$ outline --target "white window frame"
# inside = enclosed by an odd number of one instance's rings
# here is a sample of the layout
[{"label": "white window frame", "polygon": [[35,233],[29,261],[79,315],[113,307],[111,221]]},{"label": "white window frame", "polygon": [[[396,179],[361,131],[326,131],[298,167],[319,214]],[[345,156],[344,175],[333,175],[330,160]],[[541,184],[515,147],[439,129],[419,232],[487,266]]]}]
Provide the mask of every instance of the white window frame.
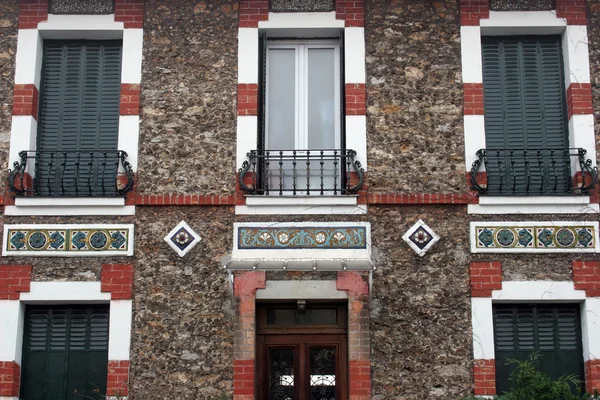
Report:
[{"label": "white window frame", "polygon": [[[564,84],[565,94],[571,83],[590,83],[588,39],[586,26],[568,25],[564,18],[558,18],[555,11],[530,11],[526,12],[516,11],[490,11],[489,18],[480,20],[480,26],[461,26],[462,77],[465,84],[476,83],[483,84],[483,71],[481,41],[482,36],[533,35],[561,35],[562,41],[565,80]],[[468,214],[577,214],[600,213],[600,205],[590,203],[590,196],[480,196],[480,204],[468,204]],[[580,147],[587,150],[587,158],[596,161],[594,122],[594,115],[573,115],[568,123],[569,139],[569,147]],[[473,162],[477,159],[476,154],[477,150],[486,148],[485,127],[485,115],[464,115],[465,155],[465,170],[470,173]]]},{"label": "white window frame", "polygon": [[[18,36],[15,69],[15,84],[34,84],[40,91],[41,74],[43,59],[43,39],[67,40],[76,39],[99,40],[122,39],[122,53],[121,84],[140,84],[143,46],[143,29],[124,29],[124,22],[115,22],[115,14],[101,15],[61,15],[49,14],[47,22],[39,22],[37,29],[19,29]],[[125,198],[61,198],[59,202],[54,198],[16,197],[14,206],[5,206],[6,215],[135,215],[135,206],[125,206]],[[35,150],[37,142],[37,129],[38,121],[32,116],[17,116],[12,116],[12,121],[9,156],[9,168],[13,168],[13,162],[20,161],[19,152],[23,150]],[[134,174],[137,170],[140,115],[119,115],[118,149],[126,151],[128,155],[127,161],[131,164]],[[33,163],[28,163],[26,172],[33,176]]]}]

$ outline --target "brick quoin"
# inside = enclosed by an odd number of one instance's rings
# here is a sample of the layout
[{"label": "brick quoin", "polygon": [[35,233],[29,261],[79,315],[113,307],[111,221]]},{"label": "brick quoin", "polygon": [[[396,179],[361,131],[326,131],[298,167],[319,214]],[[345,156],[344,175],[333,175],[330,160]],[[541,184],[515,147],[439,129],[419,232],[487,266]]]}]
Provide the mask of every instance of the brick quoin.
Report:
[{"label": "brick quoin", "polygon": [[474,373],[474,395],[496,395],[496,380],[495,359],[479,359],[474,361],[473,371]]},{"label": "brick quoin", "polygon": [[20,375],[21,373],[19,364],[14,361],[0,361],[0,396],[13,397],[18,397],[20,389]]},{"label": "brick quoin", "polygon": [[335,0],[336,14],[336,19],[345,21],[345,27],[364,27],[365,9],[364,0]]},{"label": "brick quoin", "polygon": [[460,0],[460,16],[461,26],[480,26],[480,19],[485,19],[489,18],[489,0]]},{"label": "brick quoin", "polygon": [[237,299],[236,308],[236,318],[234,332],[234,363],[233,394],[234,400],[249,400],[254,399],[255,391],[255,361],[256,313],[255,304],[256,290],[261,289],[266,287],[266,272],[262,271],[249,271],[236,273],[234,281],[234,294]]},{"label": "brick quoin", "polygon": [[587,25],[587,17],[586,0],[556,0],[556,14],[558,18],[565,18],[568,25]]},{"label": "brick quoin", "polygon": [[108,364],[107,387],[107,396],[128,396],[129,376],[129,370],[130,362],[126,360],[109,360]]},{"label": "brick quoin", "polygon": [[145,0],[115,0],[115,22],[123,22],[125,29],[143,29]]},{"label": "brick quoin", "polygon": [[140,93],[141,89],[139,84],[121,84],[120,103],[120,115],[139,115],[140,105]]},{"label": "brick quoin", "polygon": [[369,292],[369,288],[362,275],[355,272],[341,271],[337,273],[336,286],[337,290],[343,290],[348,292],[348,334],[349,380],[350,386],[349,390],[350,400],[365,400],[370,399],[371,393],[370,343],[368,296]]},{"label": "brick quoin", "polygon": [[48,21],[48,16],[49,0],[19,0],[19,29],[36,29],[39,22]]},{"label": "brick quoin", "polygon": [[464,103],[464,115],[484,115],[484,98],[483,83],[463,83]]},{"label": "brick quoin", "polygon": [[256,116],[258,113],[258,84],[238,84],[238,115]]},{"label": "brick quoin", "polygon": [[346,115],[366,115],[366,84],[345,84]]},{"label": "brick quoin", "polygon": [[572,269],[574,285],[575,289],[580,290],[585,290],[587,297],[600,297],[600,261],[572,261]]},{"label": "brick quoin", "polygon": [[574,115],[580,115],[593,114],[592,95],[591,83],[571,83],[567,89],[567,97],[568,115],[570,119]]},{"label": "brick quoin", "polygon": [[471,293],[472,297],[491,297],[492,293],[492,290],[502,290],[502,270],[500,262],[470,262],[470,279]]},{"label": "brick quoin", "polygon": [[0,265],[0,300],[19,300],[21,292],[29,292],[30,288],[32,268],[30,265]]},{"label": "brick quoin", "polygon": [[12,115],[18,115],[33,116],[37,121],[38,115],[38,107],[39,93],[37,87],[33,84],[17,84],[14,86],[13,97]]},{"label": "brick quoin", "polygon": [[130,264],[103,264],[101,274],[101,292],[111,292],[111,299],[115,300],[124,299],[132,299],[133,283],[133,266]]},{"label": "brick quoin", "polygon": [[585,364],[585,373],[586,391],[589,393],[593,393],[597,390],[600,391],[600,359],[593,360],[588,360]]},{"label": "brick quoin", "polygon": [[268,0],[241,0],[239,6],[239,28],[258,28],[258,21],[267,21],[268,19],[269,4]]}]

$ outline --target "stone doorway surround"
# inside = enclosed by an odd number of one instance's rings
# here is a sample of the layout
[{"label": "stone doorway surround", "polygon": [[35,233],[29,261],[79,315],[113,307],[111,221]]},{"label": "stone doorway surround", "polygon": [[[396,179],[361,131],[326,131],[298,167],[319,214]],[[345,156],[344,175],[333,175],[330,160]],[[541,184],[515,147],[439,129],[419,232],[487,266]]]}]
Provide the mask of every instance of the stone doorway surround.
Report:
[{"label": "stone doorway surround", "polygon": [[234,400],[254,400],[256,396],[256,313],[256,300],[296,300],[300,299],[313,300],[331,300],[348,299],[348,334],[349,386],[348,391],[350,400],[369,400],[371,395],[370,346],[369,313],[369,286],[362,274],[357,272],[338,271],[336,281],[267,281],[265,271],[246,271],[234,273],[234,295],[236,299],[236,310],[234,340],[234,376],[233,380]]}]

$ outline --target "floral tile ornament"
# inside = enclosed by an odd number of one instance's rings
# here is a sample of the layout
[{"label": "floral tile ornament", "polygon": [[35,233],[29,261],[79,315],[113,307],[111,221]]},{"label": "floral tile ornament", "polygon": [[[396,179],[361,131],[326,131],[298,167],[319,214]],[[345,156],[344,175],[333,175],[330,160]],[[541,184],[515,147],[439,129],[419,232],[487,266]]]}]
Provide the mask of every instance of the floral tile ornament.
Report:
[{"label": "floral tile ornament", "polygon": [[329,227],[323,226],[303,226],[280,227],[258,226],[243,226],[238,228],[238,249],[366,249],[366,228],[359,226]]},{"label": "floral tile ornament", "polygon": [[133,255],[133,225],[127,224],[119,225],[97,224],[73,224],[49,225],[43,224],[35,225],[16,224],[14,225],[5,225],[4,230],[3,255],[8,256],[99,256],[114,255],[129,256]]},{"label": "floral tile ornament", "polygon": [[403,240],[418,254],[423,257],[431,248],[440,238],[423,220],[419,219],[403,236]]},{"label": "floral tile ornament", "polygon": [[598,243],[598,222],[587,222],[577,221],[573,222],[563,221],[555,222],[471,222],[471,251],[475,253],[480,252],[537,252],[541,253],[560,252],[596,252],[600,250]]},{"label": "floral tile ornament", "polygon": [[164,238],[168,245],[181,257],[183,257],[197,245],[202,239],[185,221],[181,221],[178,225],[169,232]]}]

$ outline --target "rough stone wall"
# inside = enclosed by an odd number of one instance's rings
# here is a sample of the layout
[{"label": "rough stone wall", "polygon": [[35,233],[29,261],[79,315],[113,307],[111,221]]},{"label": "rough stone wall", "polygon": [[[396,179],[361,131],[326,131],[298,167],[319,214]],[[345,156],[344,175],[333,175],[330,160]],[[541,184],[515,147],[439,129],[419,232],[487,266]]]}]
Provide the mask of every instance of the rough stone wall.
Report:
[{"label": "rough stone wall", "polygon": [[184,0],[148,0],[146,4],[144,53],[141,103],[142,115],[139,156],[138,191],[143,194],[183,193],[220,194],[234,193],[236,121],[237,60],[237,1],[231,0],[188,1]]},{"label": "rough stone wall", "polygon": [[[371,314],[371,340],[372,346],[371,363],[373,374],[373,399],[459,399],[468,394],[472,387],[469,282],[468,272],[469,258],[468,226],[465,207],[415,207],[370,207],[369,218],[371,222],[375,261],[378,268],[374,274],[373,299]],[[405,230],[421,218],[442,238],[424,257],[420,257],[409,248],[401,238]]]},{"label": "rough stone wall", "polygon": [[587,27],[588,31],[591,76],[591,80],[593,97],[593,105],[595,117],[596,139],[597,164],[600,164],[600,0],[587,0],[588,8],[588,23]]},{"label": "rough stone wall", "polygon": [[431,193],[465,192],[467,188],[465,177],[462,116],[463,110],[458,3],[457,1],[387,0],[373,0],[366,3],[366,19],[365,24],[367,63],[367,100],[369,187],[372,192]]},{"label": "rough stone wall", "polygon": [[18,14],[18,0],[6,0],[0,2],[0,109],[0,164],[3,172],[7,168],[12,109],[14,79],[15,57],[17,44]]}]

